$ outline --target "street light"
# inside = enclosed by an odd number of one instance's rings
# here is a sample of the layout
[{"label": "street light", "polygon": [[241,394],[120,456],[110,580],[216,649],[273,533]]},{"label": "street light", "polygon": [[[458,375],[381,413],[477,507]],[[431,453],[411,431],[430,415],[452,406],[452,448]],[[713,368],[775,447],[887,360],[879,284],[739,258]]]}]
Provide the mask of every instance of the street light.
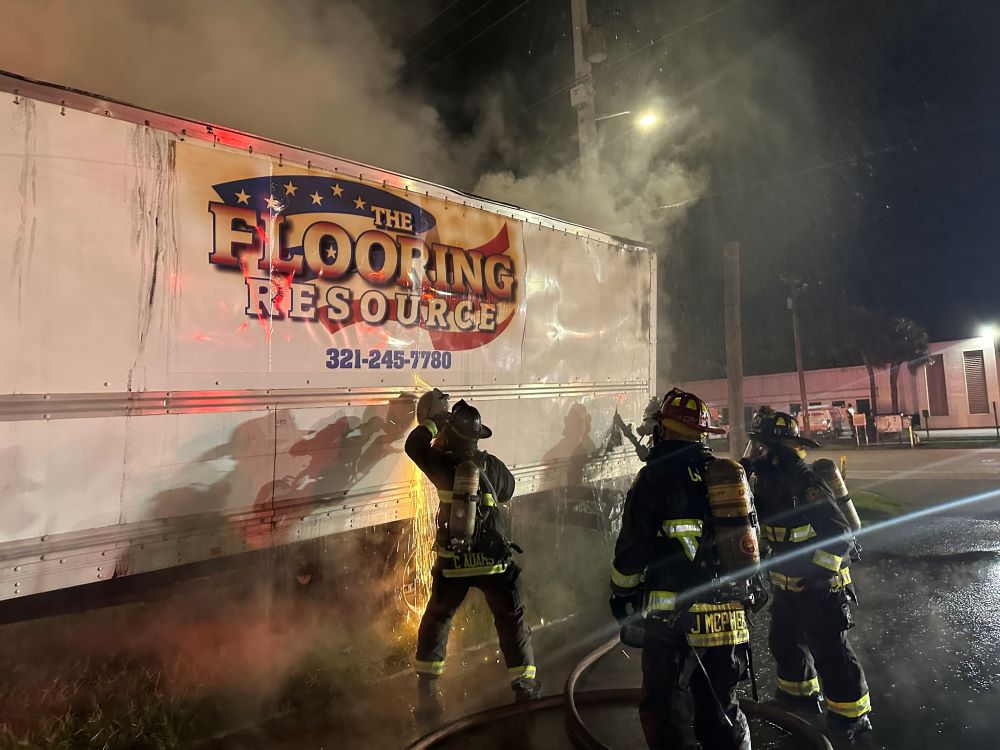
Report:
[{"label": "street light", "polygon": [[992,324],[984,324],[980,329],[979,335],[982,337],[991,341],[995,341],[998,334],[998,330],[996,326]]},{"label": "street light", "polygon": [[639,116],[636,121],[636,124],[639,129],[643,131],[648,131],[658,124],[659,119],[656,113],[651,111],[646,111]]},{"label": "street light", "polygon": [[[657,125],[659,121],[659,116],[653,111],[647,110],[637,114],[635,121],[636,128],[644,132],[648,131]],[[602,115],[595,118],[595,122],[599,122],[627,115],[633,114],[633,110],[627,110],[616,113]]]},{"label": "street light", "polygon": [[615,118],[633,113],[630,109],[616,113],[603,115],[595,118],[595,122],[598,122],[606,120]]}]

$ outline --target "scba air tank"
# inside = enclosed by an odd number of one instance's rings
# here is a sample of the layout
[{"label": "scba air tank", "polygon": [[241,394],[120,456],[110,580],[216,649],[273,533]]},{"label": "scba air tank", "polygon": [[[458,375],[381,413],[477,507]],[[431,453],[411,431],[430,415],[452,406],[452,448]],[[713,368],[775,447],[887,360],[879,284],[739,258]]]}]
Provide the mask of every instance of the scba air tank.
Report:
[{"label": "scba air tank", "polygon": [[480,470],[477,464],[471,460],[465,460],[458,464],[455,470],[449,526],[449,534],[450,546],[455,552],[469,551],[475,537],[478,505],[479,500]]},{"label": "scba air tank", "polygon": [[717,459],[708,464],[705,474],[720,566],[723,573],[745,572],[750,573],[759,566],[760,557],[752,496],[744,469],[739,463],[726,459]]},{"label": "scba air tank", "polygon": [[838,506],[848,522],[852,530],[856,531],[861,528],[861,522],[848,490],[842,474],[834,461],[825,458],[814,461],[813,469],[830,487],[836,499]]}]

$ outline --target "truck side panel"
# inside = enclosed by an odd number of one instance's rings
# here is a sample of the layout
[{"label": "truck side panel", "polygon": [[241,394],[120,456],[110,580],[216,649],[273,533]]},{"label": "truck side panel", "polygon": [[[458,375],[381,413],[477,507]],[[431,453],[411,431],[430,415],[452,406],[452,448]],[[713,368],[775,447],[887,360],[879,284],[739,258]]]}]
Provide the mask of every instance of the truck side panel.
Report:
[{"label": "truck side panel", "polygon": [[633,453],[610,440],[612,414],[640,415],[653,382],[651,299],[655,296],[652,254],[594,233],[386,173],[389,182],[368,179],[351,164],[326,157],[305,163],[202,136],[197,138],[21,96],[17,105],[0,111],[0,197],[17,230],[0,236],[0,294],[12,301],[0,338],[0,506],[0,599],[177,565],[411,517],[416,500],[414,468],[401,453],[417,394],[432,386],[477,403],[496,436],[483,444],[513,469],[521,495],[623,476],[636,468]]}]

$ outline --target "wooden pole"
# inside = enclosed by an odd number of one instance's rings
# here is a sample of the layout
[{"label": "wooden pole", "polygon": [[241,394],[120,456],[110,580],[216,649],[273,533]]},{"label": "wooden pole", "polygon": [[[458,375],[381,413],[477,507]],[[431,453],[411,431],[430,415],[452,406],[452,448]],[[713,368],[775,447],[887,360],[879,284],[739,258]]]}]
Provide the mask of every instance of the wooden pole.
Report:
[{"label": "wooden pole", "polygon": [[740,242],[730,241],[725,244],[725,322],[726,352],[730,423],[729,439],[730,455],[735,461],[742,455],[747,444],[743,393],[743,357],[741,331],[741,294],[739,257],[740,253]]},{"label": "wooden pole", "polygon": [[792,291],[792,295],[788,299],[788,307],[791,313],[796,366],[798,376],[802,415],[801,433],[805,436],[809,436],[810,432],[809,415],[809,404],[806,389],[798,319],[797,300],[801,287]]}]

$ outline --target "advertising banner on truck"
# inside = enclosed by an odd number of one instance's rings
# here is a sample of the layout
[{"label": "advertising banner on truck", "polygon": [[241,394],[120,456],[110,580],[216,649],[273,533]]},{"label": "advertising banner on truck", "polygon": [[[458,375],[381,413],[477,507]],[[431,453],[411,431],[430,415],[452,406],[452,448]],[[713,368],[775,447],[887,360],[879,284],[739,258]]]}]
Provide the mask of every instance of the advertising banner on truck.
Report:
[{"label": "advertising banner on truck", "polygon": [[17,220],[0,244],[10,267],[0,278],[0,292],[15,302],[0,339],[0,448],[10,478],[0,495],[7,512],[0,548],[9,582],[0,599],[133,575],[411,519],[415,530],[434,501],[403,451],[419,395],[433,387],[475,404],[494,435],[484,447],[511,467],[518,497],[603,499],[638,467],[635,452],[611,439],[615,414],[635,420],[650,398],[656,358],[656,256],[647,248],[583,227],[404,176],[206,124],[195,123],[1,75],[0,82],[18,90],[17,104],[0,112],[0,151],[10,155],[9,179],[0,181],[0,200]]},{"label": "advertising banner on truck", "polygon": [[524,326],[525,257],[519,222],[500,215],[410,192],[360,182],[339,174],[298,167],[279,168],[273,160],[236,155],[196,143],[182,143],[177,150],[178,171],[185,176],[179,187],[178,211],[184,230],[174,302],[177,324],[171,349],[171,368],[185,372],[331,373],[337,385],[371,384],[373,377],[387,386],[410,386],[424,371],[456,369],[470,376],[463,381],[472,385],[499,363],[519,359]]}]

